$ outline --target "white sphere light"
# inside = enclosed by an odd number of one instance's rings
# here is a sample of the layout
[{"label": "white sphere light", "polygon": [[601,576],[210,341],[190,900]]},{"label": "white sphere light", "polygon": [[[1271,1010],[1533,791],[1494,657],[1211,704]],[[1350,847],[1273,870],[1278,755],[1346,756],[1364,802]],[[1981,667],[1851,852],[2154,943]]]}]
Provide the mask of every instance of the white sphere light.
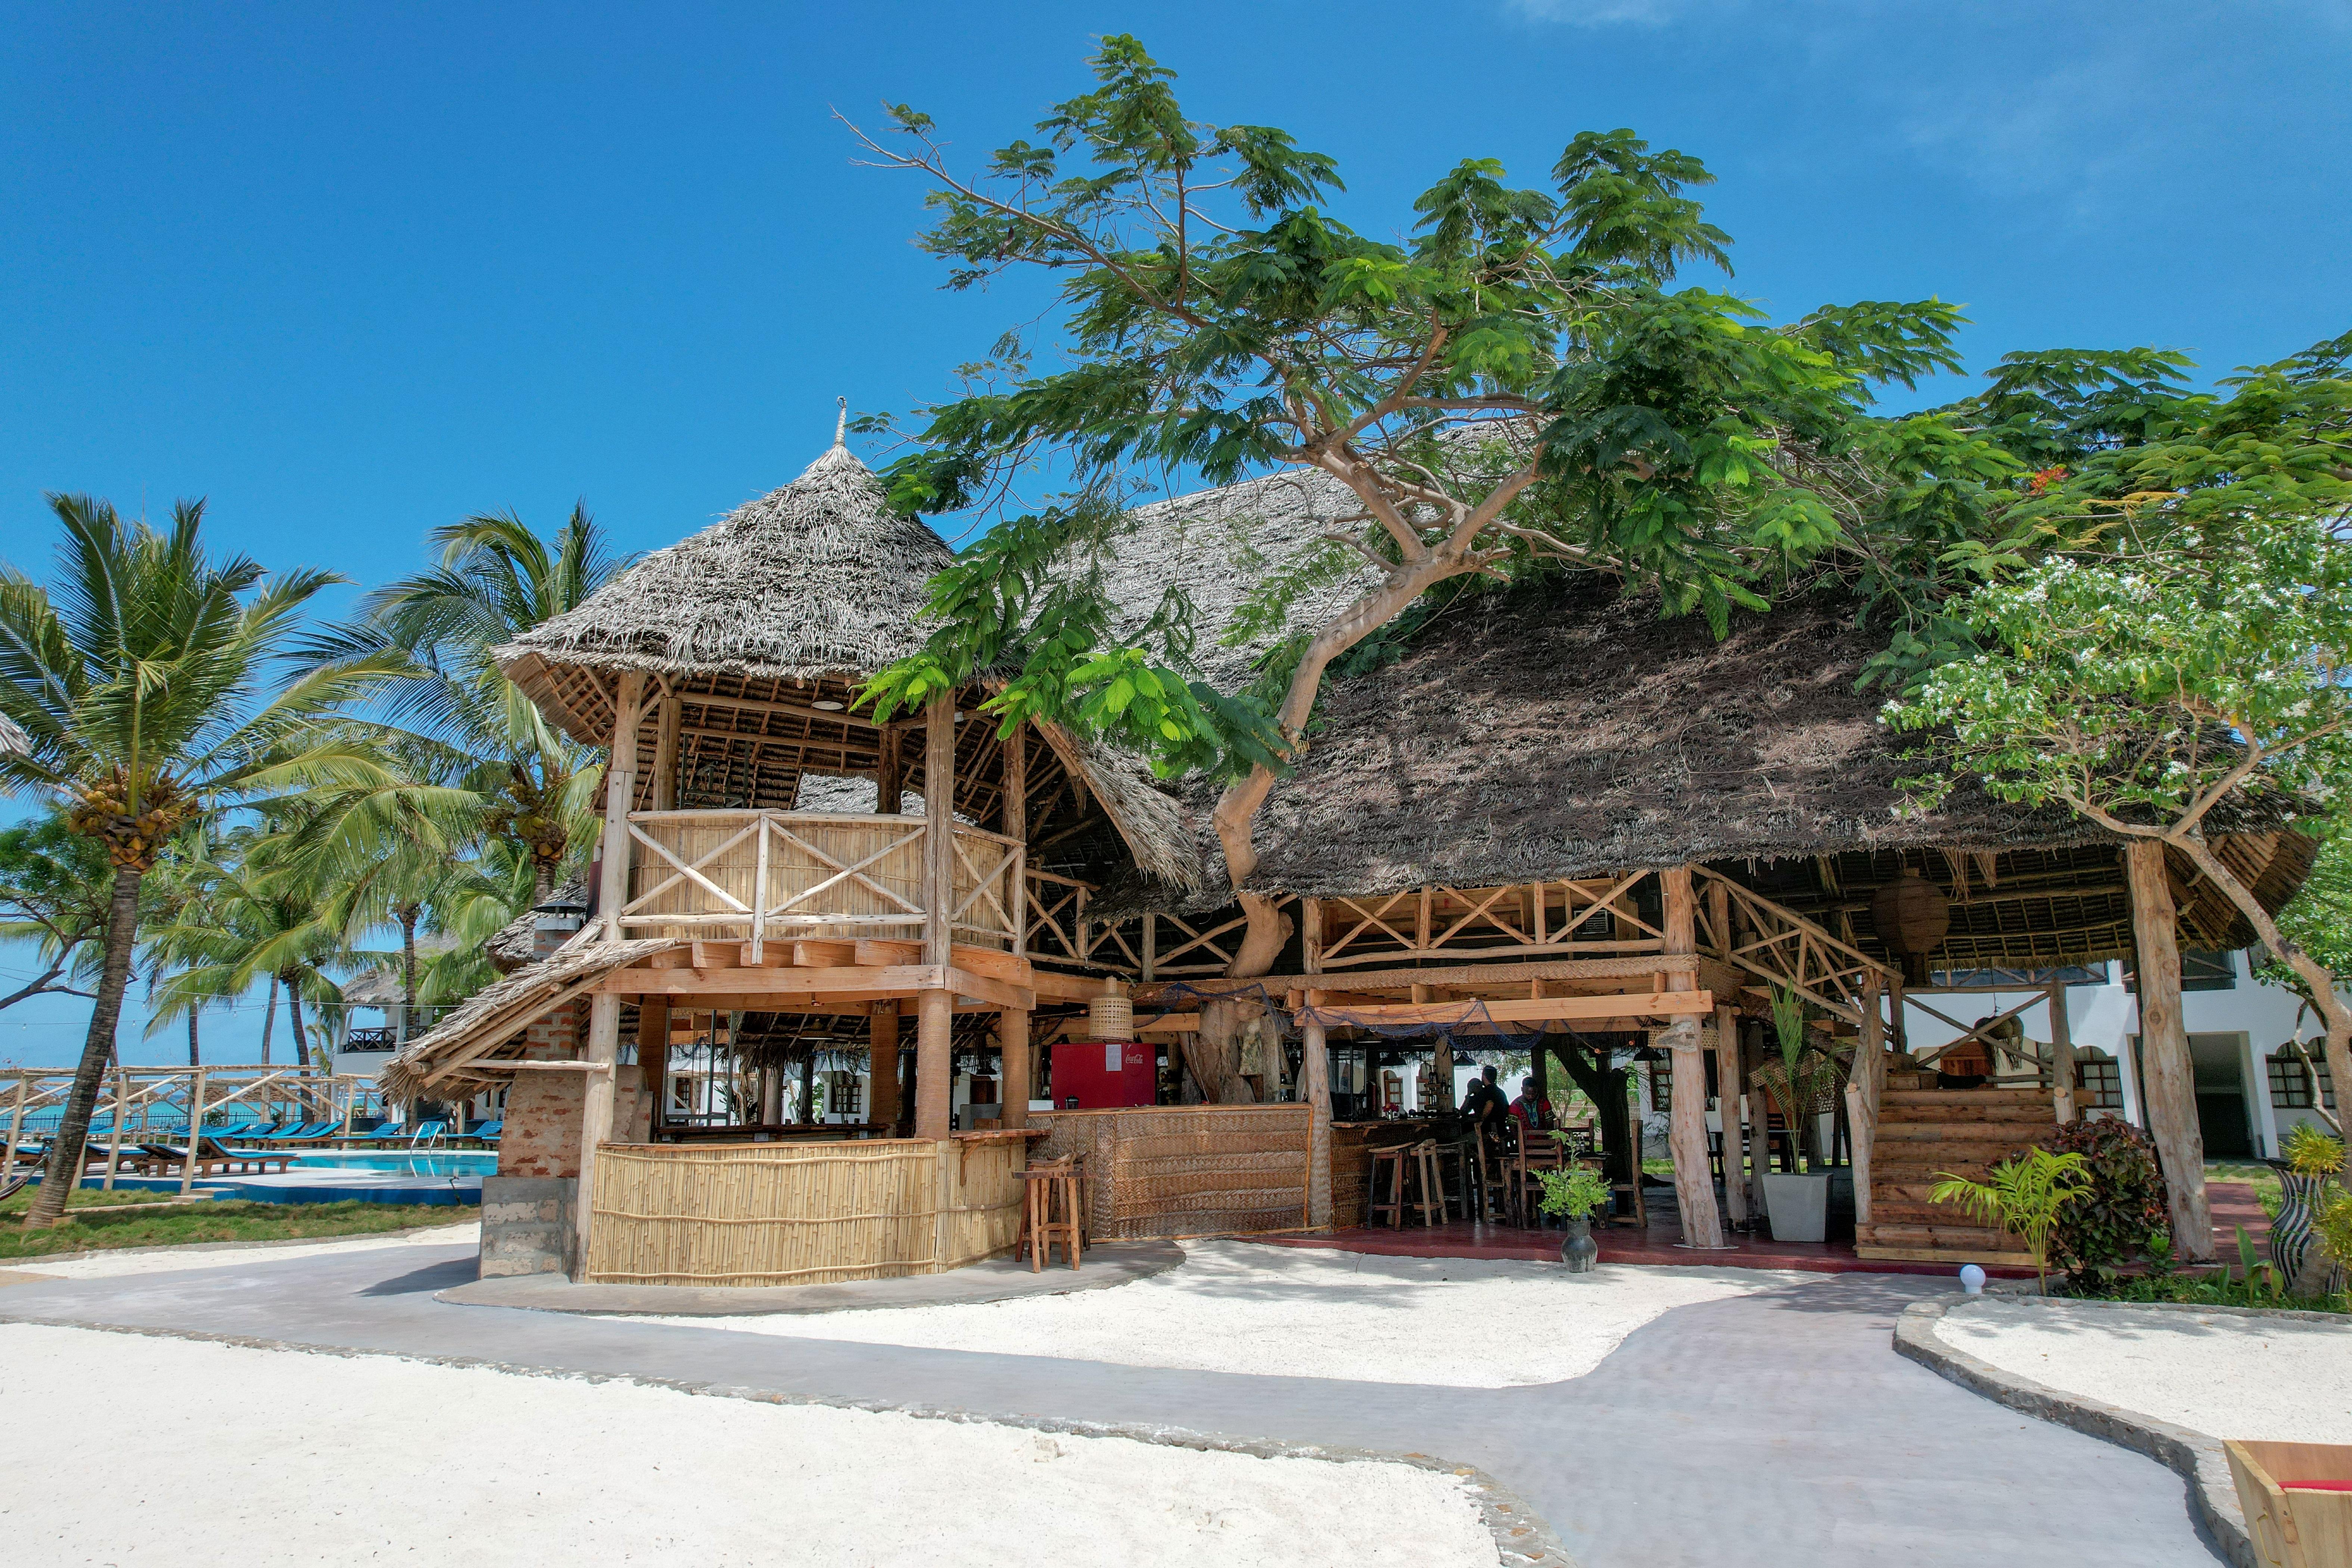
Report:
[{"label": "white sphere light", "polygon": [[1976,1264],[1970,1263],[1963,1266],[1959,1270],[1959,1279],[1966,1294],[1976,1295],[1982,1292],[1987,1278],[1984,1269]]}]

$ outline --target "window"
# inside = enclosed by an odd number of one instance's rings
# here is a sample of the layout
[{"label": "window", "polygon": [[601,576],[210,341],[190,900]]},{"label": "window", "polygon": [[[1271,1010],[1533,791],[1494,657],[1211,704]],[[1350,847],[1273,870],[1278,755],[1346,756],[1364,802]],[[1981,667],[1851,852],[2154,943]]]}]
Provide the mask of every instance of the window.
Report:
[{"label": "window", "polygon": [[1653,1111],[1659,1113],[1672,1113],[1672,1071],[1666,1062],[1654,1062],[1649,1064],[1645,1074],[1648,1080]]},{"label": "window", "polygon": [[2181,988],[2184,992],[2234,989],[2237,977],[2231,954],[2184,948],[2181,953]]},{"label": "window", "polygon": [[2122,1083],[2119,1062],[2112,1059],[2086,1053],[2077,1057],[2075,1067],[2077,1107],[2084,1110],[2103,1109],[2121,1110],[2123,1106]]},{"label": "window", "polygon": [[[2283,1048],[2267,1058],[2267,1076],[2273,1106],[2282,1109],[2309,1109],[2315,1106],[2311,1073],[2300,1056],[2290,1048]],[[2318,1070],[2320,1098],[2326,1108],[2333,1110],[2336,1104],[2330,1073],[2324,1064]]]}]

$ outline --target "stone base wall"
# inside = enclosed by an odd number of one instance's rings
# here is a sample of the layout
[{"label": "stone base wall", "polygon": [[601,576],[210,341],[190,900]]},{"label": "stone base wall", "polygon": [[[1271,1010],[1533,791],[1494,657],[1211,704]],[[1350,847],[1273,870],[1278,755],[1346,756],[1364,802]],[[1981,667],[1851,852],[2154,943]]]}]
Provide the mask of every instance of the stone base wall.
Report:
[{"label": "stone base wall", "polygon": [[576,1234],[574,1211],[577,1183],[572,1179],[494,1176],[483,1178],[478,1277],[485,1279],[548,1273],[572,1274]]}]

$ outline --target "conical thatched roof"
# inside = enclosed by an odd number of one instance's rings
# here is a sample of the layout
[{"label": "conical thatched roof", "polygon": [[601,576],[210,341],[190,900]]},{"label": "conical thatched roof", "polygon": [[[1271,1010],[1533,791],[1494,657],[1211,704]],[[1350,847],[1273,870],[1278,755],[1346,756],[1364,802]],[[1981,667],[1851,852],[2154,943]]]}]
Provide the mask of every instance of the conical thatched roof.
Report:
[{"label": "conical thatched roof", "polygon": [[953,561],[950,549],[922,521],[888,513],[877,476],[838,442],[790,484],[740,506],[711,528],[647,557],[613,580],[573,612],[541,624],[496,652],[500,666],[536,699],[547,666],[570,665],[607,671],[634,670],[670,676],[718,674],[801,682],[862,677],[921,649],[926,582]]}]

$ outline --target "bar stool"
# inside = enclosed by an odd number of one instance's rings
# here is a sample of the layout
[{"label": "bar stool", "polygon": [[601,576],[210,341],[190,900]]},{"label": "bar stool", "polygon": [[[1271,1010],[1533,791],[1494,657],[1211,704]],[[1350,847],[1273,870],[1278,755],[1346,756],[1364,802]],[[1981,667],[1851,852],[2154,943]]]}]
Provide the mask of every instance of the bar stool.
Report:
[{"label": "bar stool", "polygon": [[1059,1240],[1070,1269],[1079,1269],[1082,1249],[1081,1186],[1077,1160],[1073,1156],[1032,1164],[1020,1173],[1024,1185],[1024,1207],[1022,1239],[1016,1240],[1016,1258],[1024,1239],[1030,1251],[1033,1273],[1041,1271],[1054,1244]]},{"label": "bar stool", "polygon": [[[1465,1220],[1473,1218],[1471,1184],[1467,1180],[1464,1149],[1460,1143],[1432,1140],[1429,1160],[1436,1179],[1441,1218],[1458,1217]],[[1449,1215],[1449,1204],[1454,1211]]]},{"label": "bar stool", "polygon": [[1439,1176],[1436,1142],[1433,1139],[1414,1144],[1407,1151],[1407,1168],[1411,1175],[1413,1196],[1408,1202],[1418,1210],[1421,1221],[1425,1227],[1433,1227],[1444,1220],[1444,1197]]},{"label": "bar stool", "polygon": [[[1391,1228],[1402,1228],[1407,1163],[1412,1149],[1406,1144],[1374,1147],[1370,1150],[1370,1160],[1366,1190],[1368,1225],[1378,1224],[1382,1214],[1388,1215]],[[1390,1175],[1388,1200],[1381,1200],[1381,1176],[1384,1166]]]}]

